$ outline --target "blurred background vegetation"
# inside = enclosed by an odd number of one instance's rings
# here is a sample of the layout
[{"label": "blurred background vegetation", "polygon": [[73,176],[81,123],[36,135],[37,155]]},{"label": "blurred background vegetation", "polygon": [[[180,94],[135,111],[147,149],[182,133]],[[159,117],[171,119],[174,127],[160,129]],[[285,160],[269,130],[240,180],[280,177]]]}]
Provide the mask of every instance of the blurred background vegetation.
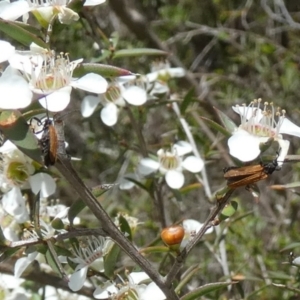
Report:
[{"label": "blurred background vegetation", "polygon": [[[206,162],[206,169],[211,190],[215,192],[224,185],[223,168],[234,164],[228,153],[227,140],[200,117],[205,117],[220,123],[213,107],[218,108],[239,123],[239,119],[231,109],[232,105],[247,103],[257,97],[286,109],[288,118],[300,126],[299,96],[300,78],[299,66],[300,60],[300,2],[291,0],[254,0],[236,1],[204,0],[200,1],[184,0],[109,0],[104,5],[82,8],[80,12],[81,19],[69,27],[55,22],[51,39],[51,48],[59,52],[68,52],[72,61],[82,57],[86,62],[95,61],[125,68],[135,73],[145,74],[150,71],[152,62],[163,58],[151,56],[144,56],[116,58],[100,56],[103,50],[113,51],[109,39],[116,31],[120,37],[116,50],[149,47],[169,52],[168,59],[173,67],[184,67],[188,72],[185,78],[173,80],[171,84],[172,93],[177,93],[180,99],[184,99],[188,94],[191,100],[182,114],[190,125],[199,150]],[[299,164],[284,164],[281,172],[276,172],[265,181],[258,184],[260,189],[260,200],[256,203],[244,188],[235,192],[234,198],[239,204],[237,212],[228,220],[220,224],[221,232],[206,235],[204,240],[192,252],[185,266],[197,265],[199,270],[184,292],[203,284],[230,279],[240,281],[230,289],[222,289],[207,295],[205,299],[300,299],[299,270],[288,263],[290,250],[296,256],[300,255],[300,230],[299,195],[297,187],[275,191],[269,187],[274,184],[286,184],[299,181]],[[82,158],[74,166],[90,187],[105,183],[113,183],[126,173],[133,172],[141,156],[137,134],[126,109],[121,111],[117,125],[111,128],[103,124],[99,116],[100,106],[91,118],[83,119],[78,112],[66,117],[66,136],[72,156]],[[162,224],[149,194],[136,187],[128,191],[112,190],[99,199],[112,217],[119,211],[137,217],[144,224],[139,225],[135,238],[138,247],[149,244],[159,235]],[[149,152],[155,153],[159,149],[185,137],[178,119],[168,104],[168,96],[156,101],[151,101],[142,107],[129,107],[146,141]],[[176,194],[164,186],[160,187],[168,226],[185,218],[192,218],[203,222],[208,215],[214,199],[208,199],[200,185],[192,186],[197,182],[194,177],[186,177],[185,189]],[[56,196],[70,205],[76,198],[72,188],[63,185]],[[81,91],[73,91],[73,100],[68,109],[78,109],[85,94]],[[299,139],[288,137],[291,141],[290,154],[299,154]],[[154,254],[149,258],[159,265],[162,259],[162,255]],[[226,255],[220,255],[220,242],[225,242]],[[90,213],[85,211],[86,224],[90,225]],[[146,184],[150,189],[154,182],[149,179]],[[275,149],[267,154],[275,156]]]}]

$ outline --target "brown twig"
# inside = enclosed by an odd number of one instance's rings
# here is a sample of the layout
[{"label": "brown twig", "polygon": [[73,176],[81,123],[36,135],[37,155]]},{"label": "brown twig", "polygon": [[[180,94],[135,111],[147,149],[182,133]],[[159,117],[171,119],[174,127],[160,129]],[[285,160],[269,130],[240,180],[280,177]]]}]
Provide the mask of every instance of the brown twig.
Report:
[{"label": "brown twig", "polygon": [[193,238],[176,258],[175,262],[168,274],[166,278],[166,285],[169,285],[174,279],[176,275],[182,266],[183,263],[194,246],[198,243],[205,233],[210,227],[214,226],[214,222],[213,222],[217,216],[223,209],[228,202],[230,197],[234,191],[236,189],[232,189],[228,188],[221,197],[217,196],[217,202],[215,208],[213,209],[201,228],[194,238]]}]

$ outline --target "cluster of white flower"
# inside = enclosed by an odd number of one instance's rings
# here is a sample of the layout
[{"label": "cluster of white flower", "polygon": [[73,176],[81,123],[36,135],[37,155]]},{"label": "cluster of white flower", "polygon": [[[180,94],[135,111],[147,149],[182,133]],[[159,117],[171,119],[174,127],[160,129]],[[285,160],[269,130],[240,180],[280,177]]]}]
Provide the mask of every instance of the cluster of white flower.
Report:
[{"label": "cluster of white flower", "polygon": [[261,154],[261,145],[269,141],[270,139],[276,141],[279,145],[280,150],[278,158],[277,158],[279,167],[283,163],[284,159],[288,153],[290,142],[283,138],[282,134],[286,134],[300,137],[300,128],[285,117],[286,111],[275,107],[273,103],[267,103],[269,102],[262,103],[261,99],[252,101],[249,106],[244,105],[242,106],[234,106],[233,110],[241,116],[241,125],[233,130],[232,135],[228,141],[229,150],[231,155],[243,162],[248,162],[253,160]]}]

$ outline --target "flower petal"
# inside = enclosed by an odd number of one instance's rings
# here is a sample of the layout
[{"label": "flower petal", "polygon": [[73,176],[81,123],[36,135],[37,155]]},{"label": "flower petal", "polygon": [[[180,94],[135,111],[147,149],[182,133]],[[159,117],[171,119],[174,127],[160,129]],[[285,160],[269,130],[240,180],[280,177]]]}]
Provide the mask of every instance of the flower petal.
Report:
[{"label": "flower petal", "polygon": [[5,71],[2,75],[0,79],[0,92],[1,96],[0,105],[0,109],[15,109],[24,108],[28,106],[31,102],[32,97],[32,93],[30,89],[27,81],[20,75],[18,71],[8,66]]},{"label": "flower petal", "polygon": [[[16,51],[16,52],[13,56],[9,58],[9,63],[11,67],[19,70],[24,73],[30,74],[30,76],[32,72],[37,76],[38,76],[42,67],[44,61],[42,56],[43,52],[42,51],[38,52],[34,48],[33,51]],[[42,50],[44,48],[38,47]],[[34,73],[33,71],[33,66],[35,71]]]},{"label": "flower petal", "polygon": [[123,93],[123,96],[126,101],[130,104],[132,105],[139,106],[143,104],[147,101],[147,95],[145,90],[137,86],[130,86],[130,87],[126,89]]},{"label": "flower petal", "polygon": [[182,166],[187,170],[193,173],[197,173],[201,171],[203,168],[204,164],[203,160],[195,156],[189,156],[182,162]]},{"label": "flower petal", "polygon": [[72,291],[76,291],[80,290],[83,286],[86,278],[88,267],[87,265],[86,267],[84,267],[78,271],[77,271],[71,275],[69,281],[68,285],[69,287]]},{"label": "flower petal", "polygon": [[177,141],[179,142],[175,142],[177,143],[173,145],[173,148],[176,149],[176,152],[178,156],[181,156],[186,155],[186,154],[191,152],[192,151],[192,147],[191,144],[185,141]]},{"label": "flower petal", "polygon": [[138,166],[138,172],[142,175],[146,176],[158,170],[160,165],[158,162],[153,160],[149,158],[142,158]]},{"label": "flower petal", "polygon": [[93,6],[102,4],[106,2],[106,0],[86,0],[84,4],[84,6]]},{"label": "flower petal", "polygon": [[135,183],[129,180],[128,181],[128,177],[130,179],[138,180],[138,176],[137,175],[133,173],[128,173],[130,174],[125,174],[123,178],[120,179],[119,184],[119,188],[122,190],[128,190],[134,187],[135,185]]},{"label": "flower petal", "polygon": [[39,101],[42,106],[52,112],[58,112],[64,110],[68,105],[70,101],[70,95],[72,88],[73,87],[67,86],[65,87],[60,89],[40,99]]},{"label": "flower petal", "polygon": [[102,122],[108,126],[112,126],[116,124],[118,119],[118,110],[116,105],[112,103],[107,103],[103,108],[100,113],[101,120],[104,121]]},{"label": "flower petal", "polygon": [[242,116],[245,120],[255,119],[255,122],[259,123],[259,121],[263,118],[263,114],[261,109],[250,106],[233,106],[232,109],[237,113]]},{"label": "flower petal", "polygon": [[65,24],[70,24],[74,22],[79,20],[80,17],[79,16],[76,12],[69,8],[60,6],[62,7],[59,13],[58,14],[58,18],[60,22],[60,23]]},{"label": "flower petal", "polygon": [[[192,219],[185,219],[183,222],[183,228],[184,228],[186,232],[190,233],[194,231],[197,233],[202,227],[204,225],[196,220]],[[213,227],[211,227],[204,233],[207,234],[212,233],[214,231]]]},{"label": "flower petal", "polygon": [[25,257],[23,257],[17,260],[14,267],[14,276],[17,278],[19,278],[30,264],[32,263],[38,254],[38,252],[34,252],[29,254]]},{"label": "flower petal", "polygon": [[160,81],[155,81],[152,88],[151,87],[150,95],[164,94],[169,93],[170,90],[168,84],[166,82]]},{"label": "flower petal", "polygon": [[[202,228],[203,224],[193,219],[187,219],[183,221],[183,227],[185,231],[185,235],[180,245],[181,248],[184,248],[188,243],[192,236],[194,235]],[[212,228],[214,227],[210,227],[205,233],[206,234],[212,233],[214,229]]]},{"label": "flower petal", "polygon": [[24,14],[28,12],[29,12],[30,8],[28,2],[23,0],[18,0],[20,1],[11,2],[11,3],[8,1],[0,1],[0,18],[4,19],[5,20],[9,20],[13,21],[17,19]]},{"label": "flower petal", "polygon": [[2,205],[4,210],[9,214],[14,216],[15,215],[19,215],[23,213],[25,209],[26,211],[25,203],[20,190],[18,187],[13,187],[10,191],[4,194],[2,198]]},{"label": "flower petal", "polygon": [[93,113],[100,101],[99,97],[89,95],[85,97],[81,103],[81,110],[82,116],[86,118],[92,115]]},{"label": "flower petal", "polygon": [[73,80],[71,84],[74,88],[78,88],[86,91],[98,94],[101,94],[106,92],[108,85],[107,81],[101,76],[97,74],[93,73],[89,73],[80,78],[76,80]]},{"label": "flower petal", "polygon": [[182,173],[175,170],[168,170],[165,176],[166,181],[169,186],[170,187],[174,189],[179,189],[183,186],[184,182],[184,176]]},{"label": "flower petal", "polygon": [[295,258],[292,262],[293,264],[299,267],[300,265],[300,257],[299,256]]},{"label": "flower petal", "polygon": [[167,69],[168,74],[173,78],[175,78],[184,77],[186,73],[185,71],[186,70],[180,67],[176,67],[178,68],[171,68]]},{"label": "flower petal", "polygon": [[30,185],[33,192],[33,193],[38,194],[36,193],[40,192],[40,197],[42,198],[46,198],[54,193],[56,189],[56,184],[54,180],[49,174],[45,173],[37,173],[29,178]]},{"label": "flower petal", "polygon": [[149,82],[152,82],[156,80],[159,74],[159,71],[153,71],[155,72],[148,73],[146,76],[146,77]]},{"label": "flower petal", "polygon": [[0,40],[0,50],[1,48],[0,55],[0,63],[5,61],[9,59],[15,52],[15,47],[13,46],[8,42]]},{"label": "flower petal", "polygon": [[279,138],[278,143],[280,147],[280,152],[278,158],[277,156],[277,160],[278,166],[282,166],[282,165],[287,154],[289,149],[290,142],[287,140],[280,139]]},{"label": "flower petal", "polygon": [[243,130],[239,129],[238,130],[234,132],[232,136],[229,138],[228,143],[230,154],[234,157],[235,157],[241,161],[245,162],[253,160],[260,154],[260,150],[259,145],[261,141],[258,137],[254,136]]},{"label": "flower petal", "polygon": [[140,298],[140,300],[162,300],[166,299],[166,297],[159,287],[153,282],[151,282],[143,292]]},{"label": "flower petal", "polygon": [[139,283],[148,279],[149,279],[149,276],[144,272],[133,272],[129,274],[128,277],[130,280],[132,284],[139,284]]},{"label": "flower petal", "polygon": [[289,120],[285,118],[284,118],[280,127],[279,132],[279,133],[283,134],[287,134],[295,136],[300,137],[300,127],[295,124]]}]

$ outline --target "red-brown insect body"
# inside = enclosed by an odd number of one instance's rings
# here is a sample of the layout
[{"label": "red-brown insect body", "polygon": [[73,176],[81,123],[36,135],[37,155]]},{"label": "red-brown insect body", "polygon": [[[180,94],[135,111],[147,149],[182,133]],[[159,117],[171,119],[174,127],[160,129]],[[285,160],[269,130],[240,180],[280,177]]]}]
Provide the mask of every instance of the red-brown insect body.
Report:
[{"label": "red-brown insect body", "polygon": [[56,130],[54,126],[53,127],[53,122],[49,119],[47,119],[44,124],[43,133],[42,138],[41,136],[40,143],[41,145],[44,158],[44,162],[46,166],[53,165],[55,164],[57,157],[57,152],[58,142]]},{"label": "red-brown insect body", "polygon": [[227,179],[227,186],[233,188],[237,188],[242,186],[246,186],[250,185],[267,178],[276,170],[280,170],[280,167],[278,165],[277,159],[275,159],[270,163],[253,165],[241,167],[232,167],[224,169],[224,178]]}]

